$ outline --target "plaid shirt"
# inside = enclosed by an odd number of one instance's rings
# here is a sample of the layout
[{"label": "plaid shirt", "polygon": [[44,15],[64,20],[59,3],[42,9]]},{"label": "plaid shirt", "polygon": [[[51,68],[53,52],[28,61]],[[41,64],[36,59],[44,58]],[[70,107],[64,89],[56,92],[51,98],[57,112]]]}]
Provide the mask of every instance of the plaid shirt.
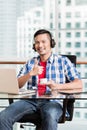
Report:
[{"label": "plaid shirt", "polygon": [[[76,78],[80,78],[80,76],[77,71],[75,67],[67,57],[59,55],[52,54],[47,61],[46,70],[46,76],[47,80],[52,80],[57,83],[60,84],[64,84],[66,81],[66,76],[69,81],[73,81]],[[18,75],[18,77],[23,75],[26,74],[31,71],[34,66],[35,62],[35,58],[36,59],[40,62],[40,58],[38,55],[37,57],[33,57],[31,60],[27,61],[27,62],[21,69]],[[28,81],[26,86],[28,90],[29,89],[34,89],[32,88],[37,87],[38,77],[39,76],[32,76]],[[47,91],[51,91],[50,90],[47,86],[46,89]]]}]

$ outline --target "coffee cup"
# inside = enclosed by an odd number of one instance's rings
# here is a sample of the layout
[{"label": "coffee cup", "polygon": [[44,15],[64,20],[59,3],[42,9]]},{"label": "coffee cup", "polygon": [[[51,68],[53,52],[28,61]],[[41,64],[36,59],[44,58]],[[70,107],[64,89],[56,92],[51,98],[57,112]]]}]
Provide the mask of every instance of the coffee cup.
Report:
[{"label": "coffee cup", "polygon": [[41,78],[40,80],[40,84],[46,84],[47,82],[47,78]]}]

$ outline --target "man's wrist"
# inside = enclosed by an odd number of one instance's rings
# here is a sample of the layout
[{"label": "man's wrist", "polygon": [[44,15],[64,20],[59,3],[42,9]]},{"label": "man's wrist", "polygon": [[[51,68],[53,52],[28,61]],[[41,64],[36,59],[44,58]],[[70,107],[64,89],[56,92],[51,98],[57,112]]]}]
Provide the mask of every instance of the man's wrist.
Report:
[{"label": "man's wrist", "polygon": [[52,86],[51,84],[51,90],[55,90],[56,88],[56,83],[53,82]]},{"label": "man's wrist", "polygon": [[29,74],[30,77],[34,76],[33,75],[32,71],[30,71]]}]

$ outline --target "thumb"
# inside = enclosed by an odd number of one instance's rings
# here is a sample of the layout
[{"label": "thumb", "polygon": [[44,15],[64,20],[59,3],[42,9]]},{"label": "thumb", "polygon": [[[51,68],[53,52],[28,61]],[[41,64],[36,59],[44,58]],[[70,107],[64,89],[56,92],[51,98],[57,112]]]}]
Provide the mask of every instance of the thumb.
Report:
[{"label": "thumb", "polygon": [[38,60],[36,58],[35,60],[35,66],[39,65],[38,64]]}]

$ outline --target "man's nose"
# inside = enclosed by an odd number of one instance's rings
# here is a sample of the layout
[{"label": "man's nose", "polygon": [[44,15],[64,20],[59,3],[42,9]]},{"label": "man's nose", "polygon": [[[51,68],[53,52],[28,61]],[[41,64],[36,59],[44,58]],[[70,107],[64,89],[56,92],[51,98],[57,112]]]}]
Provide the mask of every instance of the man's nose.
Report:
[{"label": "man's nose", "polygon": [[41,46],[43,45],[41,41],[39,44],[39,47],[43,47]]}]

